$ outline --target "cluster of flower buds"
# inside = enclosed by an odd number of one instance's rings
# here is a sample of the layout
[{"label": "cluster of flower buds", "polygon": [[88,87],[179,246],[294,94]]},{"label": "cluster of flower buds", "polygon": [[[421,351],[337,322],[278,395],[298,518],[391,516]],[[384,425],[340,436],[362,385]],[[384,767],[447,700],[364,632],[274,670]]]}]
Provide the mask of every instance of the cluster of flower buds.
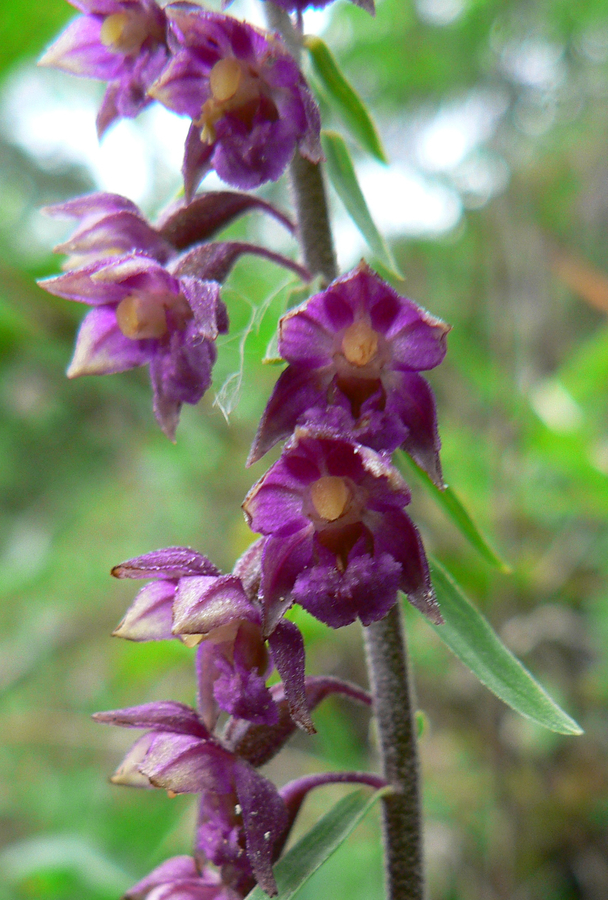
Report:
[{"label": "cluster of flower buds", "polygon": [[[97,721],[144,730],[112,778],[115,783],[199,795],[199,813],[193,855],[170,858],[126,894],[133,900],[240,900],[257,883],[270,895],[277,893],[273,870],[307,792],[329,782],[356,782],[379,788],[386,783],[376,775],[352,772],[307,776],[278,789],[257,771],[279,751],[297,727],[313,733],[312,710],[332,692],[369,705],[368,693],[336,678],[305,676],[305,645],[298,627],[284,616],[294,602],[334,629],[359,620],[366,626],[386,616],[401,590],[433,623],[441,621],[419,532],[405,511],[411,492],[391,462],[391,454],[401,447],[442,487],[435,405],[432,391],[420,373],[442,362],[448,327],[399,294],[363,263],[280,319],[278,348],[286,364],[265,410],[248,459],[251,464],[284,439],[281,456],[247,495],[242,508],[253,531],[260,535],[227,575],[190,548],[174,547],[145,554],[114,567],[115,577],[147,580],[114,633],[131,641],[178,639],[196,651],[197,709],[170,701],[96,714]],[[183,166],[185,200],[173,205],[152,225],[129,199],[101,192],[49,208],[50,215],[76,220],[75,231],[56,251],[67,255],[64,272],[41,283],[50,293],[91,306],[80,329],[68,375],[110,374],[149,364],[156,418],[173,440],[183,403],[196,404],[210,386],[218,335],[228,332],[229,316],[220,288],[235,262],[246,252],[265,257],[310,281],[310,273],[292,260],[252,244],[211,240],[232,219],[254,209],[273,216],[293,233],[296,228],[284,214],[259,198],[230,191],[194,194],[203,176],[212,168],[230,185],[247,190],[279,177],[296,152],[316,163],[321,158],[319,111],[295,61],[278,36],[190,3],[173,3],[162,8],[151,0],[72,0],[82,13],[46,52],[42,63],[109,82],[97,121],[100,134],[119,116],[134,116],[154,99],[191,119]],[[300,17],[305,0],[279,0],[278,5]],[[354,0],[372,13],[373,0]],[[275,669],[281,681],[269,687],[268,680]]]}]

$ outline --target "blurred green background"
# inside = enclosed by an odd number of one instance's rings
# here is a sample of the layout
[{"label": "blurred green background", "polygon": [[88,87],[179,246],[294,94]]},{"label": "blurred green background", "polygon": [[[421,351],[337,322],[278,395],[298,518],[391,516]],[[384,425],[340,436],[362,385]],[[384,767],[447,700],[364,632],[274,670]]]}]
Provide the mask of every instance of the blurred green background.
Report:
[{"label": "blurred green background", "polygon": [[[417,485],[411,509],[429,549],[449,566],[510,647],[586,730],[582,738],[563,738],[534,727],[498,702],[448,653],[414,610],[407,610],[409,640],[424,728],[421,740],[430,900],[605,900],[608,895],[607,699],[608,441],[608,264],[608,8],[604,0],[416,0],[380,0],[376,20],[341,2],[327,14],[306,14],[306,27],[322,34],[377,117],[392,162],[388,170],[359,157],[362,186],[380,226],[389,234],[410,296],[452,324],[447,360],[430,378],[438,396],[445,476],[515,569],[510,577],[488,568]],[[248,447],[277,370],[260,364],[284,301],[288,279],[270,265],[242,260],[225,288],[233,329],[220,348],[215,382],[229,425],[210,392],[198,408],[184,410],[175,447],[153,423],[147,372],[69,382],[64,377],[81,308],[42,293],[33,280],[59,270],[49,251],[69,230],[41,216],[39,206],[99,187],[126,193],[154,214],[177,190],[181,123],[151,109],[136,123],[120,123],[97,151],[93,123],[100,86],[35,68],[35,57],[74,11],[62,0],[3,0],[0,16],[0,484],[1,626],[0,679],[0,899],[112,900],[167,856],[189,851],[193,816],[191,800],[113,787],[106,781],[132,737],[91,723],[90,712],[159,699],[193,700],[192,653],[180,644],[134,645],[108,637],[133,595],[133,585],[111,581],[108,570],[119,561],[157,547],[189,543],[228,569],[250,540],[239,509],[244,493],[268,463],[244,470]],[[330,700],[316,714],[318,737],[298,736],[268,771],[279,783],[317,769],[376,765],[367,713]],[[378,825],[373,814],[301,893],[302,899],[381,900],[383,895]],[[334,633],[298,613],[307,640],[309,673],[328,672],[365,683],[359,628]],[[332,194],[341,266],[350,267],[366,251]],[[229,232],[295,252],[282,235],[253,215]],[[311,797],[301,827],[308,827],[341,792],[330,788]],[[263,193],[287,206],[283,180]],[[234,5],[234,14],[249,16],[254,7]],[[271,297],[265,316],[251,314]]]}]

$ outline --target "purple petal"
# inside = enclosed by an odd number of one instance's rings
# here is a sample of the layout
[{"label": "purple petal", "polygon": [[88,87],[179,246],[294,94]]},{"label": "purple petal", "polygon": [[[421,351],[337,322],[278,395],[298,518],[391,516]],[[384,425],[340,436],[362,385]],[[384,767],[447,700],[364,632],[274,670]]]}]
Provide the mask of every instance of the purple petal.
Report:
[{"label": "purple petal", "polygon": [[228,900],[229,895],[225,893],[218,874],[207,871],[199,872],[195,860],[187,856],[178,856],[166,861],[156,868],[146,877],[133,886],[125,895],[124,900],[174,900]]},{"label": "purple petal", "polygon": [[171,547],[148,553],[132,559],[116,566],[112,569],[112,576],[119,578],[165,578],[178,579],[182,577],[194,575],[220,575],[219,571],[204,555],[185,547]]},{"label": "purple petal", "polygon": [[213,281],[202,281],[200,278],[186,275],[179,279],[182,291],[192,311],[197,334],[210,340],[215,340],[219,333],[225,333],[228,329],[227,316],[224,305],[220,298],[220,285]]},{"label": "purple petal", "polygon": [[175,583],[168,581],[157,581],[147,585],[139,591],[134,602],[129,608],[125,616],[113,633],[114,636],[138,642],[145,641],[170,639],[174,637],[172,632],[173,618],[173,601],[175,594]]},{"label": "purple petal", "polygon": [[233,624],[235,631],[241,621],[249,621],[259,624],[260,614],[247,597],[239,579],[231,575],[210,578],[200,577],[181,578],[178,585],[174,608],[174,634],[208,634],[219,628],[226,628]]},{"label": "purple petal", "polygon": [[118,327],[115,307],[102,306],[92,309],[84,318],[77,336],[74,354],[66,374],[71,378],[86,375],[101,375],[122,372],[148,363],[153,357],[148,341],[135,341],[125,337]]},{"label": "purple petal", "polygon": [[164,731],[155,734],[147,754],[139,767],[142,774],[147,777],[154,786],[177,793],[200,793],[208,791],[226,792],[229,788],[233,763],[228,754],[219,747],[209,742],[187,734],[171,734]]},{"label": "purple petal", "polygon": [[119,303],[128,293],[128,289],[118,284],[106,284],[93,280],[93,276],[107,265],[108,259],[94,261],[77,270],[67,272],[61,275],[41,280],[38,283],[40,287],[52,294],[65,299],[97,306]]}]

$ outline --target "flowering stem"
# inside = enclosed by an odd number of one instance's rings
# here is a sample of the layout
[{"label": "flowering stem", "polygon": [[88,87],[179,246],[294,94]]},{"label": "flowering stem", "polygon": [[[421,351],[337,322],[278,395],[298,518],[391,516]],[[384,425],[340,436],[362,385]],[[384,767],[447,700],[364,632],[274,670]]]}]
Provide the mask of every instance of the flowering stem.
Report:
[{"label": "flowering stem", "polygon": [[[333,245],[326,195],[321,165],[313,163],[296,152],[290,166],[290,182],[297,219],[299,240],[306,266],[313,276],[321,275],[330,283],[337,275],[337,265]],[[301,59],[301,34],[295,27],[286,12],[272,3],[266,3],[266,14],[270,27],[280,32],[287,46],[298,63]]]},{"label": "flowering stem", "polygon": [[[402,626],[400,605],[396,604],[383,619],[365,629],[367,655],[380,743],[384,778],[398,789],[398,793],[384,799],[384,832],[386,863],[387,900],[423,900],[424,892],[422,853],[422,834],[419,792],[419,773],[415,730],[408,678],[406,647]],[[306,265],[313,275],[321,274],[330,281],[337,276],[337,269],[321,166],[312,164],[296,152],[290,170],[300,241]],[[269,26],[280,32],[297,61],[301,59],[301,36],[286,13],[271,3],[266,3]]]},{"label": "flowering stem", "polygon": [[386,852],[387,893],[389,900],[422,900],[424,893],[421,814],[419,792],[419,771],[415,727],[409,683],[405,638],[403,631],[401,605],[397,602],[383,619],[365,628],[365,641],[379,738],[383,776],[400,791],[384,799],[383,827]]}]

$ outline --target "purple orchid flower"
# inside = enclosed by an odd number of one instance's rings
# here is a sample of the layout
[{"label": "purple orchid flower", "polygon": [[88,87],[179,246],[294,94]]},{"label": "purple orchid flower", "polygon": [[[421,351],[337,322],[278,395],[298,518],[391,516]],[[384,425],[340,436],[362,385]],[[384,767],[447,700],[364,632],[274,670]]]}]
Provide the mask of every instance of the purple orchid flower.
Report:
[{"label": "purple orchid flower", "polygon": [[183,170],[186,198],[191,197],[202,177],[212,168],[226,182],[242,189],[252,189],[267,181],[279,178],[297,149],[314,163],[321,159],[319,112],[311,93],[294,60],[278,36],[266,34],[245,23],[224,15],[176,4],[165,9],[170,25],[175,54],[150,91],[151,95],[169,108],[194,120],[186,141]]},{"label": "purple orchid flower", "polygon": [[237,574],[223,575],[204,557],[186,548],[167,548],[133,559],[114,568],[112,573],[119,578],[155,578],[140,591],[113,635],[136,641],[169,639],[178,637],[189,646],[197,646],[198,704],[203,721],[209,729],[215,728],[220,709],[250,722],[271,725],[278,722],[280,709],[266,684],[267,676],[275,666],[283,681],[291,715],[295,723],[308,732],[314,732],[305,691],[305,655],[303,638],[297,626],[287,621],[278,622],[272,634],[266,638],[262,632],[262,613],[257,598],[257,582],[251,576],[253,565],[259,570],[260,547],[253,546],[236,564],[234,573],[241,572],[245,582]]},{"label": "purple orchid flower", "polygon": [[424,468],[439,486],[443,485],[439,457],[440,441],[438,436],[434,396],[430,387],[419,371],[435,367],[443,360],[449,327],[397,293],[363,262],[354,271],[335,281],[326,289],[283,317],[279,326],[279,352],[290,364],[278,379],[261,421],[248,462],[253,463],[277,442],[290,434],[297,423],[325,421],[359,442],[379,451],[391,452],[401,446]]},{"label": "purple orchid flower", "polygon": [[329,428],[298,426],[292,439],[286,445],[281,457],[252,489],[242,505],[252,530],[267,536],[262,555],[261,595],[265,609],[265,627],[269,632],[291,602],[297,602],[319,619],[335,629],[360,618],[365,626],[382,618],[396,601],[398,589],[407,594],[409,601],[437,624],[442,620],[431,584],[425,552],[418,531],[403,509],[410,501],[409,489],[386,455],[356,444]]},{"label": "purple orchid flower", "polygon": [[121,117],[136,117],[151,101],[147,90],[159,76],[169,57],[166,33],[168,25],[164,11],[152,0],[69,0],[83,14],[72,21],[41,58],[40,65],[56,68],[71,74],[107,81],[108,85],[97,118],[97,129],[100,137],[115,120]]},{"label": "purple orchid flower", "polygon": [[112,779],[114,783],[134,786],[159,787],[173,794],[192,793],[201,795],[201,811],[197,836],[198,849],[211,862],[232,872],[234,881],[253,878],[271,895],[277,894],[272,869],[274,843],[281,839],[288,823],[287,810],[274,785],[247,763],[227,750],[211,734],[195,711],[183,704],[167,701],[125,709],[95,714],[95,720],[110,724],[150,730],[133,745]]},{"label": "purple orchid flower", "polygon": [[40,282],[42,287],[55,295],[91,305],[93,309],[85,317],[78,333],[74,355],[67,373],[69,377],[110,374],[149,364],[154,398],[154,413],[163,431],[173,440],[183,403],[197,404],[211,384],[211,372],[216,356],[215,338],[228,329],[227,311],[220,297],[220,285],[214,280],[207,280],[191,275],[176,277],[158,262],[140,253],[135,253],[128,256],[89,263],[80,269]]}]

